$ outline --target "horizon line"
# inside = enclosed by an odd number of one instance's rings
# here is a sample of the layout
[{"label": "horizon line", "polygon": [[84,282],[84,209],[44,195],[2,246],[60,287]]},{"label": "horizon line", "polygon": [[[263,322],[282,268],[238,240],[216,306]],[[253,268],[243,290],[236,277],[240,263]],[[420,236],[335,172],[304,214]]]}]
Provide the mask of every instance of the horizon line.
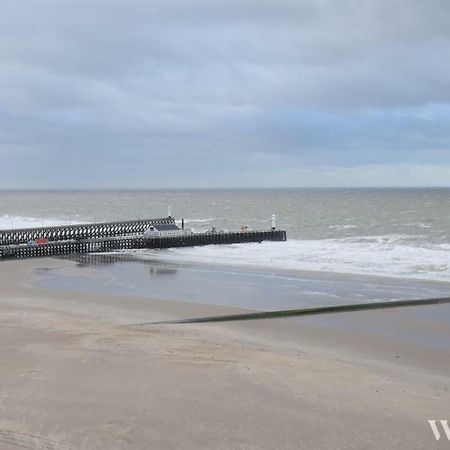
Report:
[{"label": "horizon line", "polygon": [[214,190],[297,190],[306,189],[304,190],[316,189],[320,189],[324,190],[329,189],[406,189],[450,189],[450,185],[412,185],[396,186],[385,185],[381,186],[262,186],[250,187],[246,186],[230,187],[141,187],[88,187],[84,188],[66,187],[24,187],[16,188],[0,187],[0,192],[17,191],[43,191],[48,192],[52,191],[59,192],[81,192],[104,191],[179,191],[184,190],[191,191]]}]

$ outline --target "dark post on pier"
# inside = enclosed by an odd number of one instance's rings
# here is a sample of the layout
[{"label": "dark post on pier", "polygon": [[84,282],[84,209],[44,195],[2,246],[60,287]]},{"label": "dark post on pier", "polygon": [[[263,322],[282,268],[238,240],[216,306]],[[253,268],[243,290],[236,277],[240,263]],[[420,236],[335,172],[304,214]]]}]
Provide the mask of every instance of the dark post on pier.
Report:
[{"label": "dark post on pier", "polygon": [[[180,247],[273,241],[286,241],[286,234],[285,230],[276,230],[273,221],[271,229],[258,231],[243,229],[239,232],[230,232],[210,231],[202,233],[185,232],[184,221],[181,229],[175,226],[175,218],[170,217],[154,219],[125,221],[34,228],[7,230],[0,230],[0,259],[53,256],[73,254],[110,252],[121,250],[135,249]],[[170,232],[157,232],[158,228],[166,231],[170,227]],[[156,232],[148,233],[150,229],[156,229]]]}]

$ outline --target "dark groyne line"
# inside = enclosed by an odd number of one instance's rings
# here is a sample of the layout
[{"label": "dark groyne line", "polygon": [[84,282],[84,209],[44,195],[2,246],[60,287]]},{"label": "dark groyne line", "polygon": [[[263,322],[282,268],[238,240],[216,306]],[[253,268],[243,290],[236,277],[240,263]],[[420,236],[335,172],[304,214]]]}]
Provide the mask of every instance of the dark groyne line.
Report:
[{"label": "dark groyne line", "polygon": [[131,324],[126,326],[142,326],[168,324],[189,324],[236,321],[253,320],[281,318],[288,317],[305,316],[342,313],[349,312],[407,307],[444,304],[450,304],[450,296],[443,298],[420,299],[410,300],[401,300],[341,305],[299,309],[270,311],[230,315],[226,315],[196,318],[165,321]]},{"label": "dark groyne line", "polygon": [[246,243],[268,241],[286,241],[286,232],[282,230],[272,230],[270,231],[222,232],[216,233],[183,234],[174,236],[158,236],[145,238],[141,236],[132,236],[105,238],[91,238],[51,242],[39,245],[12,245],[0,247],[0,259],[24,258],[68,255],[72,254],[93,253],[112,252],[121,250],[140,249],[158,249],[174,247],[200,246],[218,244]]},{"label": "dark groyne line", "polygon": [[94,223],[43,227],[27,228],[7,230],[0,230],[0,245],[14,245],[28,242],[36,239],[45,238],[52,242],[59,241],[66,241],[74,239],[85,239],[102,238],[129,235],[138,233],[142,233],[152,225],[163,224],[174,224],[174,219],[170,217],[165,218],[145,219],[125,221]]}]

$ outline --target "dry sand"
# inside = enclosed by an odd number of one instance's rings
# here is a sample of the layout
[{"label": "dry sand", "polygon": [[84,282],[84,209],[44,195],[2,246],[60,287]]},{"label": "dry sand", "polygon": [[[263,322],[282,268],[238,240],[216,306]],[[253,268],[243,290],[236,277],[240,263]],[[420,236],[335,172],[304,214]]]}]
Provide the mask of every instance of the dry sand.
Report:
[{"label": "dry sand", "polygon": [[[444,437],[436,443],[427,419],[450,419],[450,350],[447,345],[438,348],[367,333],[363,329],[346,331],[318,325],[316,321],[285,319],[219,324],[130,327],[123,324],[237,311],[229,308],[144,299],[82,294],[32,288],[29,284],[34,269],[66,265],[69,272],[72,263],[60,260],[36,260],[1,262],[0,268],[0,449],[213,449],[419,449],[450,448],[450,442]],[[403,320],[399,310],[350,313],[344,320],[365,324],[376,321],[386,327],[409,330],[430,325],[427,321],[414,323]],[[449,324],[443,323],[438,330],[445,338],[450,336]]]}]

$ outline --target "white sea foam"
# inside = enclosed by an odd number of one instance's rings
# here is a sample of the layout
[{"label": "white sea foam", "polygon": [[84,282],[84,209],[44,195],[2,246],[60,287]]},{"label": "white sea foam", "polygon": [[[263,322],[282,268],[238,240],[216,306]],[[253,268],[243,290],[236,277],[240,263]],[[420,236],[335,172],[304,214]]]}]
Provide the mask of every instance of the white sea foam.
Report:
[{"label": "white sea foam", "polygon": [[374,275],[443,281],[450,281],[450,269],[449,246],[445,244],[414,245],[410,240],[410,236],[401,236],[390,235],[359,238],[312,240],[289,240],[285,242],[267,242],[251,244],[238,244],[219,246],[213,246],[137,251],[133,254],[146,259],[157,259],[175,262],[195,262],[209,264],[262,267],[276,269],[322,271],[340,273]]},{"label": "white sea foam", "polygon": [[66,225],[72,223],[76,223],[71,221],[60,219],[46,219],[34,217],[13,216],[7,215],[2,215],[0,218],[0,230],[4,230],[24,228],[29,228],[45,226],[49,226]]}]

